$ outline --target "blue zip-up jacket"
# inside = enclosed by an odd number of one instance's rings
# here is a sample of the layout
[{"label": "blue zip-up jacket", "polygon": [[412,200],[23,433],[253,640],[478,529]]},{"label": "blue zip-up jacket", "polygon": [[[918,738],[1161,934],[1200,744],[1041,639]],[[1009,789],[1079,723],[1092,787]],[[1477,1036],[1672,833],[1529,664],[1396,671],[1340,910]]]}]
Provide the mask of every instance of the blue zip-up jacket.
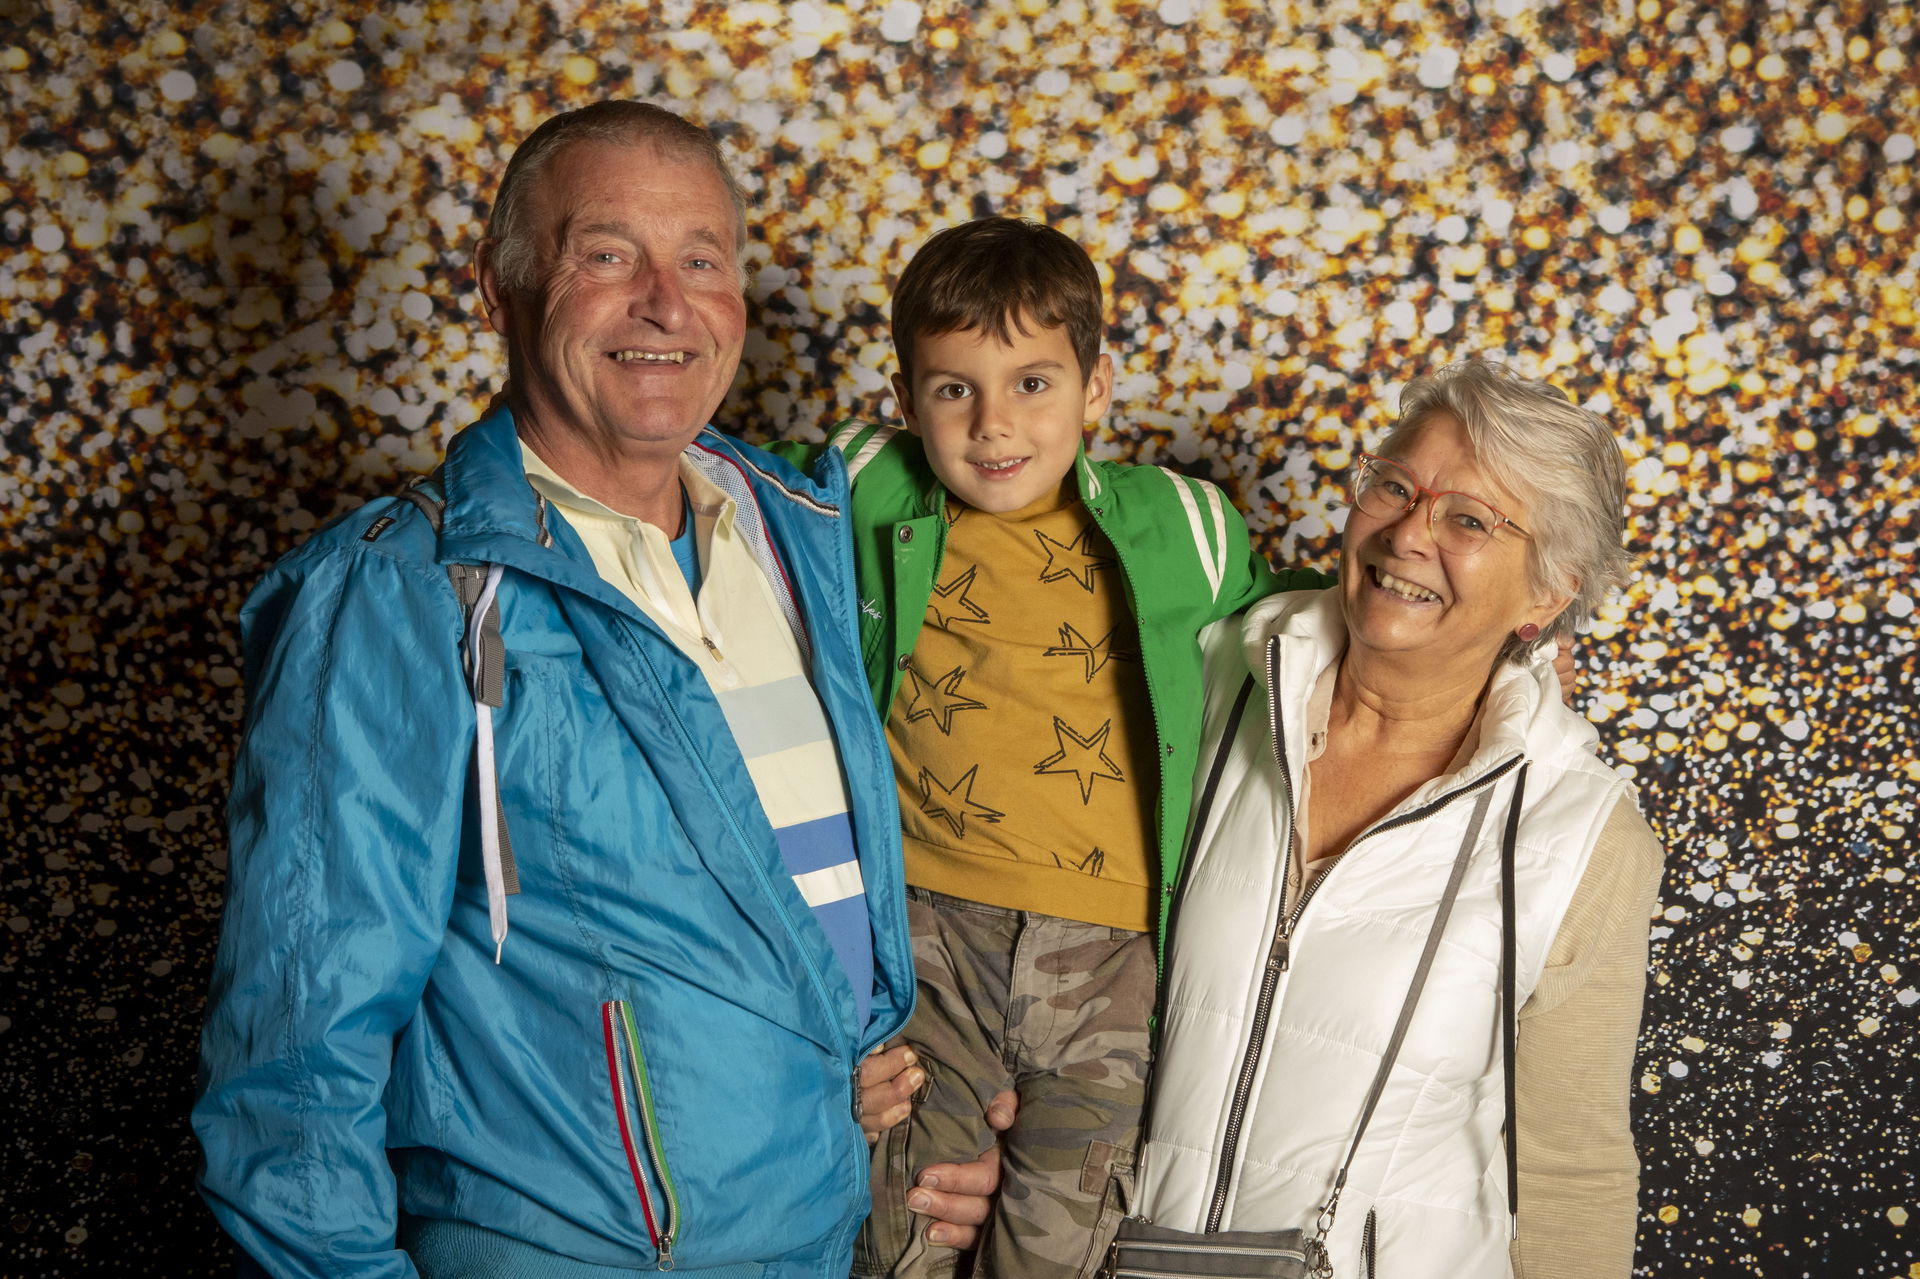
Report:
[{"label": "blue zip-up jacket", "polygon": [[[203,1088],[192,1119],[205,1153],[202,1192],[242,1250],[276,1276],[373,1277],[433,1274],[586,1274],[572,1263],[746,1276],[843,1275],[867,1201],[868,1150],[853,1116],[859,1058],[907,1020],[913,992],[890,764],[860,662],[843,459],[828,451],[808,473],[707,429],[695,443],[707,464],[734,468],[802,619],[817,690],[838,743],[872,921],[876,978],[866,1025],[828,941],[790,878],[739,751],[703,676],[637,608],[599,577],[577,536],[528,486],[510,413],[498,410],[458,435],[447,452],[442,530],[407,501],[377,502],[324,530],[273,568],[242,611],[250,699],[230,807],[232,877],[203,1043]],[[477,827],[475,711],[462,670],[463,609],[447,576],[449,564],[503,565],[497,600],[507,662],[501,707],[493,713],[498,785],[518,881],[502,958],[496,965]]]}]

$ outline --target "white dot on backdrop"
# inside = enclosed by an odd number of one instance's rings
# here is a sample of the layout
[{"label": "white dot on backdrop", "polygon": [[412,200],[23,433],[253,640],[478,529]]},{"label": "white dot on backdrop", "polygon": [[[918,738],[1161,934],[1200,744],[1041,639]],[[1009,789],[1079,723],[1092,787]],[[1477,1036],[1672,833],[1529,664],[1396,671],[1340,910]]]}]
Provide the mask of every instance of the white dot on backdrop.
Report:
[{"label": "white dot on backdrop", "polygon": [[42,224],[35,227],[32,236],[32,243],[37,250],[43,253],[53,253],[61,250],[66,242],[64,231],[59,226],[51,224]]},{"label": "white dot on backdrop", "polygon": [[1630,211],[1618,205],[1609,205],[1598,210],[1594,217],[1603,230],[1612,235],[1619,235],[1627,229],[1631,221]]},{"label": "white dot on backdrop", "polygon": [[407,317],[418,322],[424,322],[432,316],[432,301],[426,295],[418,292],[410,292],[401,299],[401,310]]},{"label": "white dot on backdrop", "polygon": [[1290,290],[1281,289],[1268,294],[1263,301],[1263,305],[1268,312],[1280,318],[1290,317],[1298,311],[1301,301],[1298,295]]},{"label": "white dot on backdrop", "polygon": [[1459,52],[1447,46],[1436,46],[1426,50],[1421,56],[1417,66],[1416,74],[1420,84],[1431,89],[1442,89],[1450,86],[1459,65],[1460,57]]},{"label": "white dot on backdrop", "polygon": [[1565,52],[1556,51],[1548,54],[1542,59],[1542,70],[1549,78],[1557,82],[1563,82],[1571,78],[1577,70],[1577,64],[1573,56]]},{"label": "white dot on backdrop", "polygon": [[1436,302],[1426,313],[1424,323],[1425,330],[1431,334],[1441,334],[1451,329],[1455,321],[1455,313],[1453,308],[1448,302]]},{"label": "white dot on backdrop", "polygon": [[1171,25],[1179,25],[1191,21],[1195,14],[1196,7],[1192,0],[1161,0],[1157,12],[1161,20]]},{"label": "white dot on backdrop", "polygon": [[1252,371],[1246,364],[1230,362],[1222,367],[1221,382],[1226,388],[1232,390],[1240,390],[1250,385],[1252,381]]},{"label": "white dot on backdrop", "polygon": [[194,96],[197,88],[194,77],[187,71],[175,69],[164,74],[159,81],[159,89],[162,96],[171,101],[184,101]]},{"label": "white dot on backdrop", "polygon": [[1600,294],[1596,300],[1598,305],[1609,313],[1617,315],[1624,314],[1634,309],[1637,304],[1637,299],[1633,293],[1617,283],[1608,285]]},{"label": "white dot on backdrop", "polygon": [[1911,135],[1903,132],[1890,135],[1883,145],[1883,154],[1888,161],[1894,163],[1903,163],[1912,158],[1915,153],[1915,141]]},{"label": "white dot on backdrop", "polygon": [[1048,182],[1048,198],[1055,204],[1068,205],[1073,203],[1078,193],[1078,188],[1073,178],[1067,175],[1057,175]]},{"label": "white dot on backdrop", "polygon": [[1008,150],[1008,137],[1003,133],[991,131],[980,136],[976,149],[979,155],[987,159],[997,159],[1006,155]]},{"label": "white dot on backdrop", "polygon": [[1563,170],[1571,169],[1580,164],[1584,157],[1583,150],[1578,143],[1570,140],[1553,143],[1548,150],[1548,161],[1556,168]]},{"label": "white dot on backdrop", "polygon": [[922,21],[922,7],[911,0],[894,0],[883,12],[880,23],[881,34],[887,41],[900,43],[912,40]]},{"label": "white dot on backdrop", "polygon": [[1753,128],[1742,125],[1736,125],[1724,129],[1720,135],[1720,141],[1723,148],[1730,152],[1737,153],[1745,152],[1753,145],[1756,136]]},{"label": "white dot on backdrop", "polygon": [[1064,95],[1071,87],[1071,78],[1065,70],[1060,68],[1048,68],[1035,77],[1034,86],[1036,93],[1045,97],[1058,97]]},{"label": "white dot on backdrop", "polygon": [[1292,146],[1303,140],[1307,131],[1307,123],[1304,118],[1297,116],[1286,116],[1275,119],[1269,127],[1269,136],[1277,145]]},{"label": "white dot on backdrop", "polygon": [[1670,1063],[1668,1067],[1668,1073],[1675,1078],[1685,1078],[1689,1073],[1688,1063],[1676,1061]]},{"label": "white dot on backdrop", "polygon": [[364,84],[365,76],[364,70],[357,62],[342,59],[329,65],[326,72],[329,83],[335,91],[345,93],[357,90]]},{"label": "white dot on backdrop", "polygon": [[1447,215],[1439,220],[1435,228],[1435,233],[1438,238],[1447,243],[1458,243],[1466,237],[1468,230],[1466,220],[1458,215]]},{"label": "white dot on backdrop", "polygon": [[1727,198],[1729,210],[1734,216],[1743,220],[1751,218],[1757,211],[1759,202],[1753,187],[1744,179],[1735,178],[1727,187]]},{"label": "white dot on backdrop", "polygon": [[1716,296],[1726,296],[1734,292],[1738,285],[1737,279],[1729,273],[1722,271],[1717,271],[1707,277],[1705,284],[1707,291]]}]

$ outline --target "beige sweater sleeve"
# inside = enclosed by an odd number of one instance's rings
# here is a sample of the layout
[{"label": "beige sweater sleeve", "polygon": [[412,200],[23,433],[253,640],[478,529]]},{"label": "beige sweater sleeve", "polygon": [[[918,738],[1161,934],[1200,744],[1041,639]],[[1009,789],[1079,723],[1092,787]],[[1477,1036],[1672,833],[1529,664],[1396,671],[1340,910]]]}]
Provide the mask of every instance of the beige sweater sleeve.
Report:
[{"label": "beige sweater sleeve", "polygon": [[1541,979],[1520,1013],[1516,1054],[1520,1236],[1513,1248],[1514,1274],[1521,1279],[1624,1279],[1631,1274],[1637,1229],[1638,1162],[1630,1125],[1631,1074],[1645,987],[1650,916],[1661,880],[1663,853],[1651,829],[1628,798],[1611,813],[1552,946]]}]

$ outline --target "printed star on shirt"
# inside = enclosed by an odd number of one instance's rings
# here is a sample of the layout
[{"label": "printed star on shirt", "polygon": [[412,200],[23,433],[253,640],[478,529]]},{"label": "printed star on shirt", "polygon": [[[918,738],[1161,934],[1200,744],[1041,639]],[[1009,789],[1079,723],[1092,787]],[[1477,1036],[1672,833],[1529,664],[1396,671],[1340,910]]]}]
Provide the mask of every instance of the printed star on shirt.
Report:
[{"label": "printed star on shirt", "polygon": [[979,765],[969,768],[951,788],[941,782],[931,771],[923,767],[917,776],[922,798],[921,813],[927,817],[943,819],[951,826],[956,837],[964,838],[966,820],[970,815],[987,824],[996,824],[1004,814],[972,799],[970,794]]},{"label": "printed star on shirt", "polygon": [[1104,867],[1105,851],[1096,845],[1085,857],[1076,861],[1070,858],[1064,858],[1058,853],[1052,854],[1057,866],[1063,868],[1070,866],[1093,877],[1101,877]]},{"label": "printed star on shirt", "polygon": [[[951,629],[951,623],[986,623],[991,620],[987,611],[972,602],[968,595],[975,581],[978,566],[969,566],[966,571],[943,585],[934,587],[930,608],[934,625],[942,629]],[[941,602],[947,602],[959,606],[957,611],[947,611]]]},{"label": "printed star on shirt", "polygon": [[1089,802],[1094,779],[1103,777],[1122,782],[1126,780],[1118,766],[1103,751],[1111,729],[1112,719],[1104,721],[1096,732],[1088,736],[1082,735],[1055,715],[1053,725],[1060,750],[1033,766],[1036,774],[1076,774],[1082,793],[1083,806]]},{"label": "printed star on shirt", "polygon": [[1084,549],[1096,532],[1095,525],[1089,524],[1083,527],[1071,544],[1063,544],[1036,529],[1035,534],[1048,557],[1048,563],[1039,576],[1041,582],[1051,582],[1072,578],[1089,593],[1094,592],[1093,573],[1098,569],[1112,567],[1113,558],[1094,555]]},{"label": "printed star on shirt", "polygon": [[1090,683],[1098,671],[1110,660],[1133,660],[1136,655],[1128,651],[1115,649],[1112,643],[1122,628],[1117,625],[1098,641],[1090,643],[1070,624],[1062,624],[1059,629],[1060,643],[1045,650],[1044,656],[1078,656],[1085,660],[1085,682]]},{"label": "printed star on shirt", "polygon": [[906,719],[911,722],[932,718],[936,720],[941,735],[950,735],[952,717],[958,711],[968,709],[988,709],[986,704],[959,693],[958,688],[965,676],[964,668],[959,666],[932,680],[924,679],[910,664],[908,671],[910,689]]}]

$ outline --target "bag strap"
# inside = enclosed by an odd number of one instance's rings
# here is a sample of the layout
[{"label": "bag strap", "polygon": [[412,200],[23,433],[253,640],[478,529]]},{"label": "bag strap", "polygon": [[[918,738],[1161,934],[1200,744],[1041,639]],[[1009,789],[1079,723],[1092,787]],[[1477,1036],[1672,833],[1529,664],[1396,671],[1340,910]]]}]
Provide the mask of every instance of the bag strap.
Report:
[{"label": "bag strap", "polygon": [[1506,821],[1501,854],[1502,947],[1501,964],[1501,999],[1503,1014],[1503,1044],[1506,1165],[1511,1238],[1518,1238],[1518,1212],[1516,1063],[1517,1012],[1516,989],[1515,850],[1528,766],[1524,762],[1518,771]]},{"label": "bag strap", "polygon": [[1255,687],[1255,679],[1250,673],[1241,687],[1231,710],[1201,794],[1193,809],[1188,846],[1183,864],[1190,864],[1211,809],[1216,791],[1245,711]]},{"label": "bag strap", "polygon": [[1395,1025],[1363,1105],[1357,1127],[1335,1179],[1333,1189],[1318,1218],[1315,1243],[1319,1245],[1320,1259],[1325,1264],[1324,1242],[1333,1225],[1339,1201],[1358,1150],[1401,1047],[1425,983],[1490,803],[1493,789],[1489,784],[1477,796],[1468,824]]}]

